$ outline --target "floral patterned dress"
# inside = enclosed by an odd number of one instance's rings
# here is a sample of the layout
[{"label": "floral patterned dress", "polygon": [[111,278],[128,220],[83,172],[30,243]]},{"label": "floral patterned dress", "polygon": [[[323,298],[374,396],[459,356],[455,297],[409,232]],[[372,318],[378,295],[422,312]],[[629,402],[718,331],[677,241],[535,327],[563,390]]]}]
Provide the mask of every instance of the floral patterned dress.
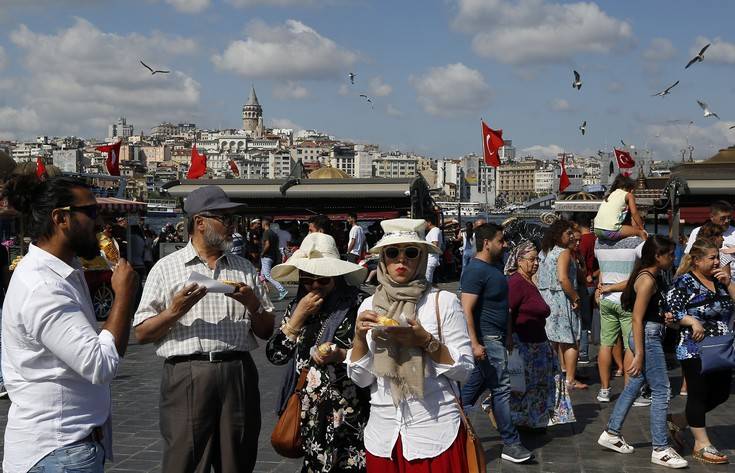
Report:
[{"label": "floral patterned dress", "polygon": [[[305,454],[302,472],[364,472],[366,467],[363,434],[369,415],[370,390],[357,387],[347,376],[345,364],[318,366],[311,359],[310,350],[317,342],[329,314],[321,314],[309,319],[295,342],[287,338],[281,330],[277,330],[267,344],[266,355],[271,362],[277,365],[284,365],[295,355],[297,373],[303,368],[308,368],[307,383],[302,393],[301,432]],[[354,323],[362,298],[359,298],[338,328],[332,341],[340,348],[349,349],[354,333]],[[295,300],[288,307],[282,323],[288,322],[295,307]]]},{"label": "floral patterned dress", "polygon": [[[557,262],[564,249],[556,245],[548,254],[541,253],[539,268],[537,274],[539,292],[552,311],[546,322],[545,328],[549,341],[568,344],[575,344],[579,339],[581,328],[579,316],[572,308],[571,302],[564,292],[557,277]],[[576,265],[570,260],[568,271],[568,278],[573,284],[577,281],[576,270]]]}]

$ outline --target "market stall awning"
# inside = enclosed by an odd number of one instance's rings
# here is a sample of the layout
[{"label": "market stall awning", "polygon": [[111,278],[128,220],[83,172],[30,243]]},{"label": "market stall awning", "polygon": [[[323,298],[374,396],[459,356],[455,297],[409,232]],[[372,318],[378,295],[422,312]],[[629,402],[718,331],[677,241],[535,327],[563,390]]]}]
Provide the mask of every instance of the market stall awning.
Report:
[{"label": "market stall awning", "polygon": [[[356,212],[358,221],[380,221],[400,217],[400,212],[396,210],[394,211],[376,211]],[[278,215],[274,217],[274,221],[306,221],[315,214],[300,213],[302,214],[296,214]],[[346,221],[348,215],[345,213],[328,213],[327,216],[331,221]]]},{"label": "market stall awning", "polygon": [[112,197],[97,197],[96,199],[101,212],[105,214],[123,214],[134,213],[141,214],[146,212],[147,206],[145,202],[138,202]]}]

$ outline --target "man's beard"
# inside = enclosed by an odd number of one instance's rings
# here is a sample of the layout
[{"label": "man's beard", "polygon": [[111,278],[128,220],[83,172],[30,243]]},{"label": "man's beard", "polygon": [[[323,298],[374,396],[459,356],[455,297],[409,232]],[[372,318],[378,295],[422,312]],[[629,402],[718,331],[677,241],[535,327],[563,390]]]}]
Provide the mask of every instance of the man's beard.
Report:
[{"label": "man's beard", "polygon": [[79,225],[72,223],[71,227],[66,233],[71,248],[78,257],[89,260],[93,259],[100,254],[99,245],[94,231],[88,232],[81,229]]},{"label": "man's beard", "polygon": [[233,242],[231,236],[227,235],[223,236],[219,234],[211,228],[211,227],[207,222],[202,236],[205,244],[209,247],[218,249],[223,252],[229,252],[233,246]]}]

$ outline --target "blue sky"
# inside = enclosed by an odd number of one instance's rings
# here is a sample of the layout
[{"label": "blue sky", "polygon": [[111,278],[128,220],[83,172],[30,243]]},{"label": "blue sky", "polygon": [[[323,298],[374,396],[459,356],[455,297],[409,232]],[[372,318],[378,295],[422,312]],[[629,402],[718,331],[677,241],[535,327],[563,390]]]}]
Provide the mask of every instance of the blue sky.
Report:
[{"label": "blue sky", "polygon": [[[735,82],[735,35],[731,27],[735,4],[728,1],[567,2],[535,0],[441,0],[437,1],[297,0],[0,0],[0,139],[31,137],[41,133],[104,137],[107,123],[122,115],[146,132],[160,120],[192,121],[205,128],[239,127],[241,107],[253,83],[264,108],[266,125],[318,129],[336,136],[441,158],[481,151],[480,116],[513,140],[520,153],[549,158],[560,151],[590,154],[620,142],[651,147],[657,159],[677,159],[681,148],[691,144],[700,159],[735,141]],[[713,42],[703,62],[684,71],[687,62],[705,42]],[[175,71],[167,76],[149,76],[136,60]],[[695,100],[706,102],[723,120],[705,119]],[[582,91],[571,88],[572,68],[582,72]],[[665,98],[649,96],[678,80],[682,82]],[[361,92],[374,97],[375,109],[358,97]],[[584,119],[589,131],[582,137],[577,129]],[[346,77],[350,70],[358,75],[354,87]]]}]

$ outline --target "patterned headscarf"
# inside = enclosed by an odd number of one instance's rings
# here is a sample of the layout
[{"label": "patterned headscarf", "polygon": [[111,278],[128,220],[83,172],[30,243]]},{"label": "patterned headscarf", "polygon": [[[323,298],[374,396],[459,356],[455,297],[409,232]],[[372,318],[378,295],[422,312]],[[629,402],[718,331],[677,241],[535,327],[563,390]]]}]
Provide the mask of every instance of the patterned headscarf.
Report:
[{"label": "patterned headscarf", "polygon": [[518,261],[530,253],[538,250],[532,241],[524,240],[512,249],[504,268],[505,275],[510,275],[514,273],[518,270]]}]

